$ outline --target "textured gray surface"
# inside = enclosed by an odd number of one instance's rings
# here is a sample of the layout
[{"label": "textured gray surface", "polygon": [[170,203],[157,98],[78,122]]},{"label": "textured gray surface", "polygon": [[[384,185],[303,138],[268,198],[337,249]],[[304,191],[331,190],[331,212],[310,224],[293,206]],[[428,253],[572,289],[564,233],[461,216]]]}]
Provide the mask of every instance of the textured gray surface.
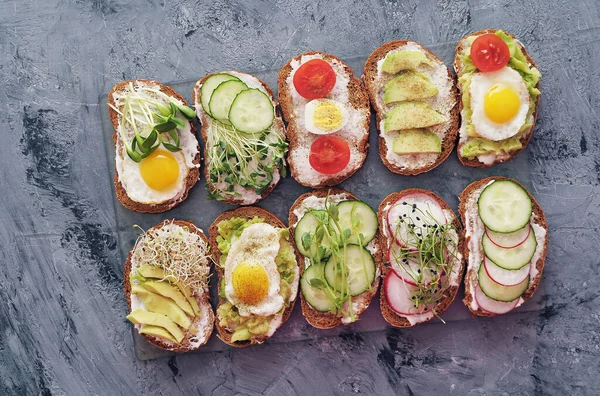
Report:
[{"label": "textured gray surface", "polygon": [[[600,383],[600,293],[597,286],[600,201],[600,118],[600,6],[597,1],[445,1],[314,3],[286,0],[278,2],[206,2],[47,1],[0,2],[0,129],[4,143],[0,148],[1,212],[0,323],[0,395],[229,394],[431,394],[596,394]],[[293,55],[306,50],[323,50],[347,59],[362,55],[391,39],[414,39],[426,45],[455,42],[469,32],[489,27],[503,27],[524,41],[543,72],[540,118],[531,144],[518,160],[503,167],[503,172],[529,184],[546,212],[550,228],[550,247],[544,273],[547,300],[545,310],[494,318],[421,326],[407,330],[370,333],[141,362],[134,355],[121,284],[122,277],[109,173],[105,159],[98,95],[122,79],[141,77],[166,81],[191,80],[223,67],[250,71],[277,68]],[[448,162],[425,178],[397,178],[397,189],[425,184],[437,177],[440,191],[452,175]],[[463,185],[486,174],[475,170],[459,177]],[[359,194],[360,188],[351,179],[345,186]],[[377,174],[371,174],[369,188],[378,187]],[[452,52],[439,53],[448,65]],[[275,192],[286,195],[282,184]],[[454,208],[457,201],[445,196]]]}]

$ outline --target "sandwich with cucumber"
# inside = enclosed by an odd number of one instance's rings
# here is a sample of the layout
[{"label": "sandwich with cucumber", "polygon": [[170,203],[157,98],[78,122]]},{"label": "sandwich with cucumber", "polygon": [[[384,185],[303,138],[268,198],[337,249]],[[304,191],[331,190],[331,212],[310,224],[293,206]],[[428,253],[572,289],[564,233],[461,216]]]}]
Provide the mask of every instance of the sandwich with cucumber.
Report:
[{"label": "sandwich with cucumber", "polygon": [[277,102],[268,86],[257,78],[248,74],[235,71],[224,71],[207,75],[195,84],[193,93],[196,112],[201,123],[201,132],[205,143],[204,154],[206,186],[208,197],[228,204],[251,205],[266,197],[286,174],[285,159],[288,146],[285,127],[280,115]]},{"label": "sandwich with cucumber", "polygon": [[463,222],[465,243],[463,253],[467,267],[465,279],[465,297],[463,301],[472,313],[479,316],[491,316],[506,313],[520,306],[534,294],[540,282],[548,245],[548,226],[542,209],[531,194],[518,181],[495,175],[472,183],[460,195],[459,212]]},{"label": "sandwich with cucumber", "polygon": [[378,288],[383,258],[383,253],[379,245],[379,236],[377,215],[370,206],[345,190],[334,188],[317,190],[301,195],[290,208],[289,217],[290,229],[298,250],[304,258],[299,262],[304,271],[300,284],[301,290],[302,312],[308,322],[316,328],[326,329],[355,322],[368,307]]}]

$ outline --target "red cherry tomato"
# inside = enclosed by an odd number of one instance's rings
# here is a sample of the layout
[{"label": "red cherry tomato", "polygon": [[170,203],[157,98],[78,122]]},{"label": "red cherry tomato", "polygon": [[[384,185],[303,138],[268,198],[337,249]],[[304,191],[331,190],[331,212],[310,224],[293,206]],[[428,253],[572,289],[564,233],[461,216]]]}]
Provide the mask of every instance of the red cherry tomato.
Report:
[{"label": "red cherry tomato", "polygon": [[293,78],[293,84],[298,93],[303,97],[310,100],[325,97],[333,88],[336,82],[336,75],[330,64],[324,60],[320,59],[313,59],[301,65],[296,71]]},{"label": "red cherry tomato", "polygon": [[475,66],[482,72],[490,72],[499,70],[505,66],[509,62],[510,56],[510,51],[506,43],[499,37],[494,34],[489,33],[477,37],[471,46],[470,53],[471,58]]},{"label": "red cherry tomato", "polygon": [[318,138],[312,143],[309,156],[309,163],[317,172],[325,174],[334,174],[340,172],[348,165],[350,158],[350,150],[346,141],[336,136],[326,135]]}]

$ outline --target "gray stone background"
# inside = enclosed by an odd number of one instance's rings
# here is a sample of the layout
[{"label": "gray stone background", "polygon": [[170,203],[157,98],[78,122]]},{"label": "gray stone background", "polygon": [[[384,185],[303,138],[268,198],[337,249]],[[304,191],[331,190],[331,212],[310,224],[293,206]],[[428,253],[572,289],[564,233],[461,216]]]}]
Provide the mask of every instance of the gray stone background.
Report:
[{"label": "gray stone background", "polygon": [[[597,395],[600,384],[599,216],[600,212],[600,118],[600,4],[596,1],[354,1],[342,3],[299,0],[240,2],[85,0],[63,1],[0,1],[0,6],[0,177],[2,197],[0,201],[0,395],[35,395],[332,394],[575,395]],[[118,251],[110,172],[105,157],[98,97],[115,83],[129,78],[152,78],[164,81],[194,80],[213,70],[228,68],[250,71],[280,68],[290,57],[307,50],[322,50],[346,59],[365,54],[392,39],[413,39],[426,45],[457,42],[464,34],[487,27],[505,28],[523,41],[543,72],[541,114],[534,136],[516,171],[529,175],[531,190],[546,211],[550,228],[550,247],[544,273],[547,300],[544,310],[485,319],[423,325],[412,329],[349,335],[220,352],[141,361],[135,358],[122,290],[122,262]]]}]

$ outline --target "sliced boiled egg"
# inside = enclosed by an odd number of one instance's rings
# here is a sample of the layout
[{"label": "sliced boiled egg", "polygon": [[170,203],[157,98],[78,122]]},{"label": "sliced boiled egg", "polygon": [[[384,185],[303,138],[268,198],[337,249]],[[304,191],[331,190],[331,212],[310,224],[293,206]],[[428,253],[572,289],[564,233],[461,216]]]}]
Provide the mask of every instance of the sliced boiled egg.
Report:
[{"label": "sliced boiled egg", "polygon": [[305,128],[313,134],[322,135],[330,134],[338,131],[345,126],[348,120],[348,112],[342,103],[331,99],[316,99],[307,103],[305,107]]}]

